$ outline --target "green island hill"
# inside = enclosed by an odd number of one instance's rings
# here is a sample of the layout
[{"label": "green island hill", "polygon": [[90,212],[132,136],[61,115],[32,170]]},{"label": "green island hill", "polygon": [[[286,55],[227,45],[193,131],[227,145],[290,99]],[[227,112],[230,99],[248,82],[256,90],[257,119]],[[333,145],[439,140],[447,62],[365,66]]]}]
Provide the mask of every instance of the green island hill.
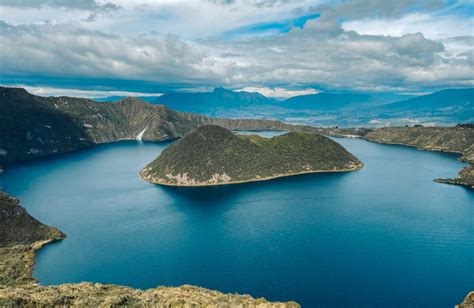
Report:
[{"label": "green island hill", "polygon": [[266,138],[255,135],[237,135],[222,127],[213,125],[206,125],[198,128],[172,144],[161,153],[159,157],[142,169],[140,174],[146,181],[157,184],[173,186],[208,186],[240,183],[267,180],[282,177],[309,173],[328,172],[343,172],[357,170],[363,167],[363,163],[338,143],[326,137],[315,133],[293,132],[270,138]]}]

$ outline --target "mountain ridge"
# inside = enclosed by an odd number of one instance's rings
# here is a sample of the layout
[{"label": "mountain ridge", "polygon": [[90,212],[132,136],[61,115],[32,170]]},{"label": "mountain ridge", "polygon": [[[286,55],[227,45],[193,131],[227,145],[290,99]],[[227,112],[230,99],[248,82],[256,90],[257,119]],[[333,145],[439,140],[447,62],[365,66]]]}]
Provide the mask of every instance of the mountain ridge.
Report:
[{"label": "mountain ridge", "polygon": [[[278,119],[287,122],[316,125],[373,126],[380,122],[391,126],[403,125],[405,121],[444,123],[457,123],[474,121],[474,114],[472,104],[464,104],[465,92],[472,93],[472,88],[447,89],[425,95],[416,96],[410,94],[382,93],[342,92],[320,92],[316,94],[300,95],[283,100],[278,100],[266,97],[261,94],[249,92],[238,92],[217,87],[213,92],[177,93],[165,94],[157,98],[152,102],[166,105],[178,111],[195,113],[217,117],[256,117],[264,119]],[[433,97],[442,97],[446,93],[451,93],[450,98],[440,105],[438,101],[430,102]],[[420,108],[420,104],[411,104],[416,101],[428,101],[424,108]]]},{"label": "mountain ridge", "polygon": [[151,104],[136,98],[126,98],[113,103],[97,102],[89,99],[68,97],[44,97],[33,95],[21,88],[0,87],[0,149],[0,165],[23,161],[34,158],[80,150],[97,144],[113,142],[121,140],[133,140],[160,141],[173,139],[181,137],[201,125],[214,124],[222,126],[232,130],[282,130],[309,131],[318,132],[316,128],[305,126],[291,125],[272,120],[236,119],[220,119],[189,113],[177,112],[164,105]]}]

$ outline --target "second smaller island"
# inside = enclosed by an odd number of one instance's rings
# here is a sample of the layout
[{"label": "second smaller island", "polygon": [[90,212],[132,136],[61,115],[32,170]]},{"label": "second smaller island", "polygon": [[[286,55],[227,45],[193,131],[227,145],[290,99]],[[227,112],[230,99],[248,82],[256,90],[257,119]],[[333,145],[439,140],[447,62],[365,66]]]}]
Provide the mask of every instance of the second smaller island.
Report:
[{"label": "second smaller island", "polygon": [[363,163],[338,143],[326,137],[312,133],[292,132],[270,138],[266,138],[256,135],[237,135],[220,126],[208,125],[198,128],[172,144],[167,148],[153,161],[140,171],[142,178],[151,183],[170,186],[209,186],[241,183],[267,180],[276,178],[310,173],[329,172],[344,172],[357,170],[363,167]]}]

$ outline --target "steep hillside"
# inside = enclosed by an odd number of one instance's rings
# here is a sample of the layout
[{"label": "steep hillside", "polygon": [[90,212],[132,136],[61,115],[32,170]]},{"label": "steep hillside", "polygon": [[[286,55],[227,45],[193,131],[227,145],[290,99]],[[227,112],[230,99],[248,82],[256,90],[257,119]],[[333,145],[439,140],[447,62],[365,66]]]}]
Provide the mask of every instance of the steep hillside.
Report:
[{"label": "steep hillside", "polygon": [[32,282],[34,281],[31,275],[34,264],[34,255],[36,250],[47,243],[62,239],[66,236],[57,229],[44,225],[29,215],[24,208],[20,206],[19,201],[0,191],[0,285],[19,285]]},{"label": "steep hillside", "polygon": [[468,88],[466,89],[448,89],[432,93],[433,94],[424,95],[413,98],[384,105],[383,108],[389,110],[415,110],[449,108],[474,108],[474,88]]},{"label": "steep hillside", "polygon": [[86,99],[66,97],[43,97],[32,95],[20,88],[0,87],[0,159],[0,165],[22,161],[37,157],[69,152],[89,147],[95,144],[106,143],[121,140],[131,140],[138,139],[152,141],[166,140],[181,137],[199,126],[209,124],[217,124],[232,129],[240,129],[265,130],[269,129],[292,130],[317,130],[309,127],[288,125],[278,121],[217,119],[189,113],[180,113],[161,105],[154,105],[135,98],[127,98],[117,102],[109,103],[102,103]]},{"label": "steep hillside", "polygon": [[0,164],[9,163],[52,154],[69,152],[87,147],[95,144],[127,139],[134,139],[142,133],[142,139],[151,140],[164,140],[181,136],[195,127],[192,121],[163,106],[155,106],[136,99],[125,99],[115,103],[100,103],[85,99],[65,97],[42,97],[31,95],[22,89],[12,88],[0,88],[0,127],[2,131],[0,138]]},{"label": "steep hillside", "polygon": [[202,126],[171,145],[161,153],[159,157],[144,168],[141,172],[142,177],[149,182],[166,185],[191,186],[218,185],[262,180],[305,173],[347,171],[356,170],[362,167],[362,163],[340,145],[328,138],[317,134],[307,133],[290,133],[267,139],[256,135],[244,136],[238,136],[226,129],[218,126]]},{"label": "steep hillside", "polygon": [[17,88],[0,88],[0,165],[6,163],[20,161],[30,157],[35,157],[44,155],[47,153],[51,154],[68,152],[91,146],[93,143],[90,139],[81,125],[75,121],[67,114],[59,110],[54,105],[54,100],[47,98],[41,98],[31,95],[23,89]]},{"label": "steep hillside", "polygon": [[44,225],[29,215],[24,208],[19,205],[19,200],[11,197],[0,191],[0,247],[15,245],[30,245],[42,241],[56,240],[64,237],[64,234],[54,228]]},{"label": "steep hillside", "polygon": [[438,179],[435,181],[466,186],[474,189],[474,127],[467,125],[459,125],[455,127],[402,127],[382,128],[368,132],[364,137],[366,140],[382,143],[407,145],[416,147],[420,149],[460,153],[462,155],[461,160],[472,164],[459,172],[459,178],[453,179]]}]

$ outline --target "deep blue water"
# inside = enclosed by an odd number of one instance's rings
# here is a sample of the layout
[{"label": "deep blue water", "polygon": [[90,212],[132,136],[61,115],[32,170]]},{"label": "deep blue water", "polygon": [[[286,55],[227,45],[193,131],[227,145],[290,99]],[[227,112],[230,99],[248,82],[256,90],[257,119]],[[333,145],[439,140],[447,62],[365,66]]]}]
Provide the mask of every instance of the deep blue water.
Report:
[{"label": "deep blue water", "polygon": [[454,155],[421,151],[406,147],[371,143],[362,140],[337,139],[366,164],[359,172],[308,175],[242,185],[201,188],[166,188],[143,182],[137,172],[169,143],[122,142],[98,146],[89,150],[11,167],[0,178],[0,184],[6,191],[19,198],[33,216],[64,231],[68,236],[66,240],[40,250],[34,275],[43,284],[88,281],[121,284],[144,288],[166,285],[192,284],[227,292],[247,293],[272,300],[295,300],[307,307],[381,306],[386,307],[451,307],[462,300],[469,290],[474,290],[474,193],[462,187],[433,183],[432,178],[454,176],[463,165]]}]

